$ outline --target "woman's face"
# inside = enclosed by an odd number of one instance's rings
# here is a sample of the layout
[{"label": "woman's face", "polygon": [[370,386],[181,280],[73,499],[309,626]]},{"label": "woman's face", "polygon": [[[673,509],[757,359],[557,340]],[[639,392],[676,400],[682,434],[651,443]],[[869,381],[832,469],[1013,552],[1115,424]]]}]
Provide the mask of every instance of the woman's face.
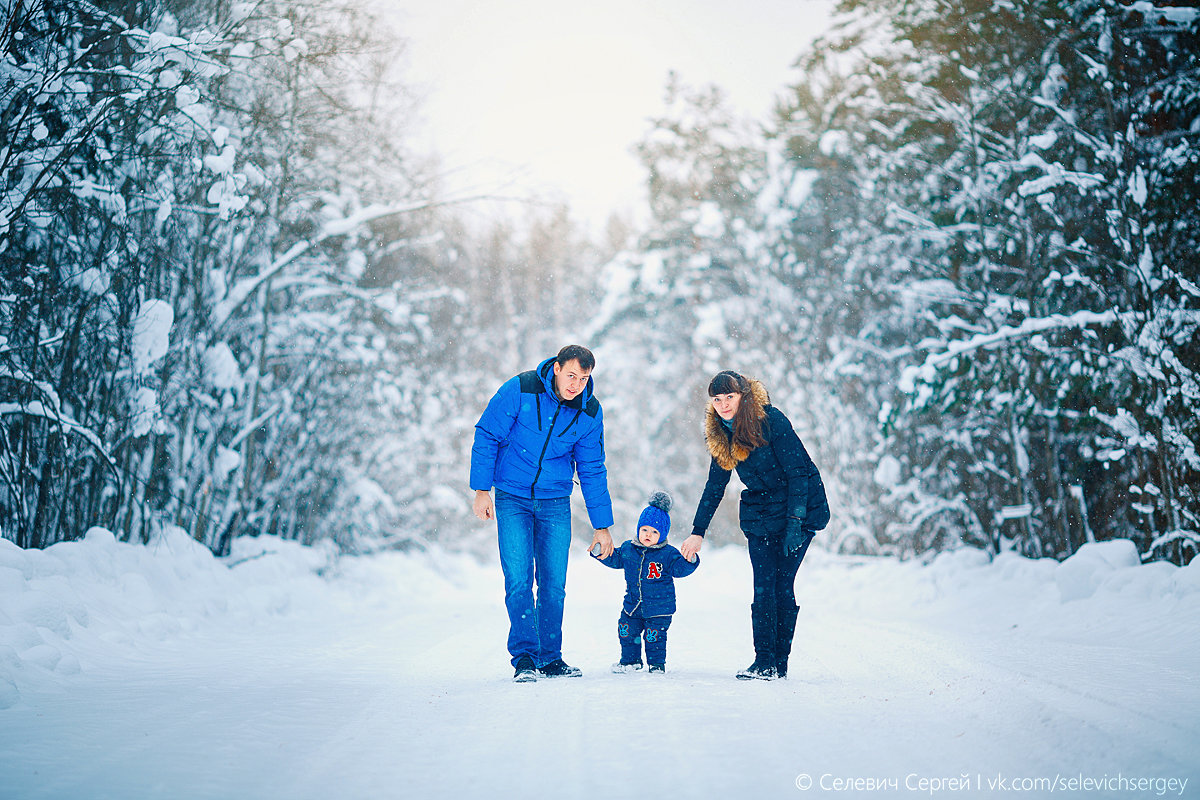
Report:
[{"label": "woman's face", "polygon": [[731,420],[736,414],[740,405],[741,393],[729,393],[727,394],[719,394],[712,397],[712,403],[715,411],[722,419]]}]

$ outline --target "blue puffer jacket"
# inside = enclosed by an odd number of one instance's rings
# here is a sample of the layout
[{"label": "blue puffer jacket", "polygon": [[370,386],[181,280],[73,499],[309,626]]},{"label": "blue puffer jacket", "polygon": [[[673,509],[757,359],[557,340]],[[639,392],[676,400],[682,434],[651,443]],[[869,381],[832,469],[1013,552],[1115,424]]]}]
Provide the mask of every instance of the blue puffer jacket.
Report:
[{"label": "blue puffer jacket", "polygon": [[630,539],[617,547],[607,559],[592,555],[601,563],[614,569],[624,569],[627,587],[623,608],[627,614],[643,618],[672,615],[676,609],[676,599],[674,579],[685,577],[693,573],[699,565],[699,555],[694,562],[688,562],[674,546],[666,543],[647,547]]},{"label": "blue puffer jacket", "polygon": [[595,397],[593,379],[589,379],[583,392],[570,402],[561,401],[553,389],[553,357],[542,362],[536,369],[516,376],[504,383],[492,398],[477,424],[472,451],[470,485],[471,489],[487,491],[494,487],[510,494],[537,499],[570,497],[576,471],[592,525],[596,529],[612,527],[613,515],[605,465],[602,409]]}]

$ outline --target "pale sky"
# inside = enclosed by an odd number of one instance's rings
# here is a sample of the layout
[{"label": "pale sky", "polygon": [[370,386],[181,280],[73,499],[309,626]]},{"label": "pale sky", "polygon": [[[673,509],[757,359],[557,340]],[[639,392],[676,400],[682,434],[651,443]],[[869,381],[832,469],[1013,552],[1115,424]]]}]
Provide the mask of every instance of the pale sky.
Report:
[{"label": "pale sky", "polygon": [[600,230],[612,210],[636,211],[644,194],[644,176],[630,149],[648,128],[648,120],[662,111],[668,72],[674,69],[688,86],[715,84],[724,89],[734,110],[765,121],[776,95],[793,76],[790,64],[827,23],[831,0],[513,0],[394,0],[386,3],[399,14],[402,32],[409,40],[409,78],[420,92],[430,147],[442,155],[452,187],[462,190],[494,189],[510,194],[545,193],[567,199],[576,218]]}]

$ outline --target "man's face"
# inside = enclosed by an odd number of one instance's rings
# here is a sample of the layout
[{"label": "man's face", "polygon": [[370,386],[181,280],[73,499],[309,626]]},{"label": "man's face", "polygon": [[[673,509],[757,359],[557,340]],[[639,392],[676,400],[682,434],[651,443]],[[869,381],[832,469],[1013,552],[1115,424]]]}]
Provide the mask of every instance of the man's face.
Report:
[{"label": "man's face", "polygon": [[573,359],[562,365],[555,362],[553,369],[555,387],[560,397],[564,400],[572,400],[580,394],[585,388],[591,371],[582,369],[578,360]]}]

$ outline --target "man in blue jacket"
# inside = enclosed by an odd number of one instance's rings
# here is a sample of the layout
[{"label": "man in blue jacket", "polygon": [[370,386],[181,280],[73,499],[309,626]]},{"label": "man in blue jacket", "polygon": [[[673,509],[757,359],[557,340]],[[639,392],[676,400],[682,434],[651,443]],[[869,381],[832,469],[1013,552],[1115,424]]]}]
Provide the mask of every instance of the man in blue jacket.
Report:
[{"label": "man in blue jacket", "polygon": [[[578,677],[582,671],[563,662],[561,634],[567,563],[571,536],[570,497],[576,472],[595,534],[591,544],[600,543],[603,558],[611,554],[613,513],[607,486],[601,406],[594,396],[591,375],[596,360],[589,349],[571,344],[533,370],[511,378],[495,393],[477,424],[472,451],[470,486],[475,490],[474,513],[482,520],[496,519],[501,563],[505,581],[505,602],[510,622],[508,645],[516,682],[534,681],[539,677]],[[495,487],[495,502],[489,491]]]}]

